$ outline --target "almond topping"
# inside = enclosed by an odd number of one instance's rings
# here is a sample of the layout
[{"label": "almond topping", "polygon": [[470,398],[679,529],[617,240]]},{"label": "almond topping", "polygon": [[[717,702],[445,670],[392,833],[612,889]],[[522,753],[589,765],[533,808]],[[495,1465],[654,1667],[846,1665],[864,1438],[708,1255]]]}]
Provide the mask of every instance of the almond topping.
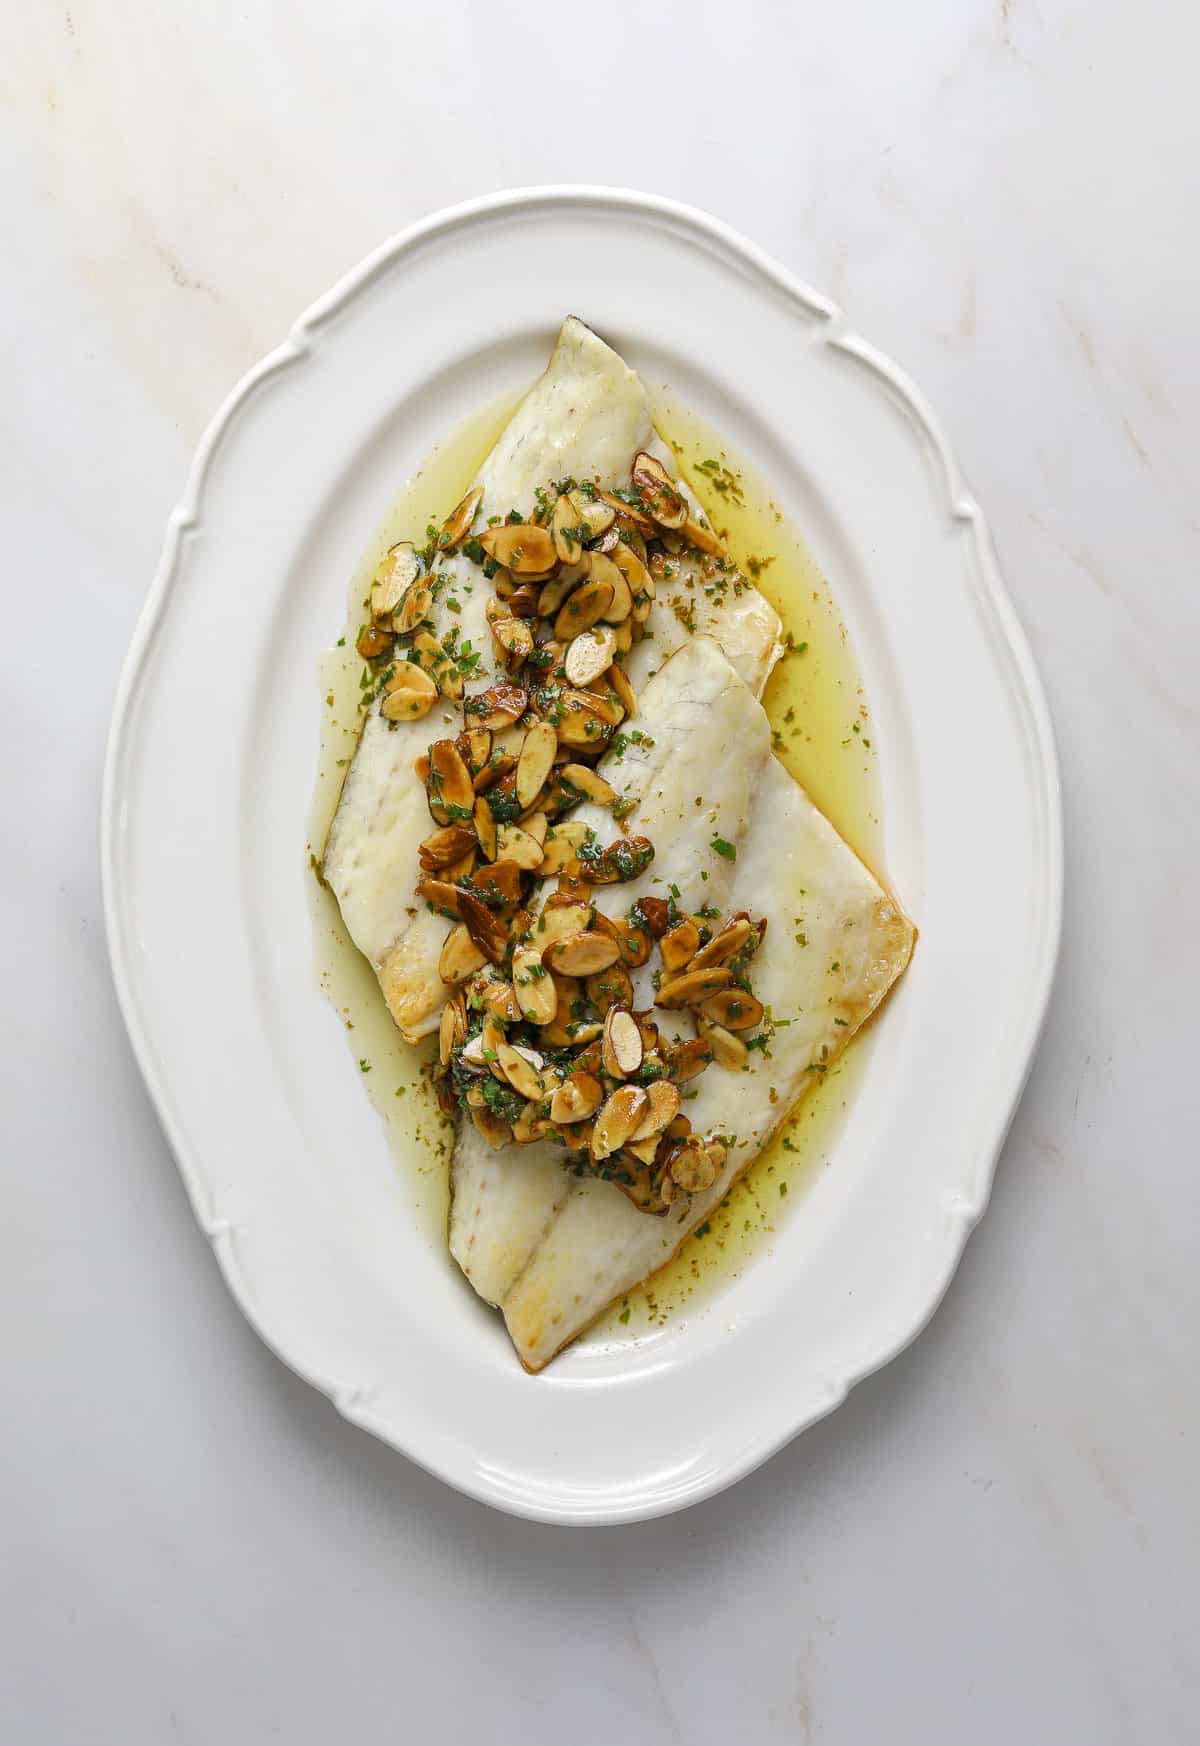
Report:
[{"label": "almond topping", "polygon": [[442,1067],[450,1063],[454,1047],[465,1039],[467,1026],[465,1004],[461,993],[456,993],[447,1000],[442,1010],[439,1026],[439,1057]]},{"label": "almond topping", "polygon": [[[665,983],[659,989],[655,1002],[657,1006],[670,1009],[699,1004],[710,996],[732,984],[732,975],[726,968],[715,967],[696,971],[689,970]],[[715,1022],[722,1022],[719,1017],[713,1014]]]},{"label": "almond topping", "polygon": [[533,648],[533,634],[529,626],[523,619],[513,616],[506,616],[497,619],[490,624],[493,638],[505,654],[507,663],[514,672],[528,658]]},{"label": "almond topping", "polygon": [[549,830],[543,846],[543,858],[536,870],[540,877],[548,877],[559,873],[576,855],[586,838],[587,827],[581,822],[565,821]]},{"label": "almond topping", "polygon": [[661,526],[670,529],[681,528],[687,520],[688,514],[686,502],[661,462],[643,450],[635,456],[632,471],[632,480],[654,520]]},{"label": "almond topping", "polygon": [[555,617],[554,632],[556,637],[567,642],[589,628],[608,613],[613,604],[615,590],[608,579],[597,575],[597,562],[607,564],[608,560],[593,555],[590,561],[591,579],[577,588],[566,598]]},{"label": "almond topping", "polygon": [[664,1047],[664,1053],[671,1078],[675,1083],[684,1083],[695,1077],[709,1065],[714,1057],[706,1038],[698,1037]]},{"label": "almond topping", "polygon": [[531,805],[549,776],[557,749],[557,738],[553,725],[539,720],[526,733],[517,766],[516,792],[519,804],[523,810]]},{"label": "almond topping", "polygon": [[623,1146],[641,1122],[648,1106],[648,1098],[645,1089],[632,1085],[623,1085],[611,1094],[597,1116],[592,1142],[592,1154],[597,1160],[609,1156]]},{"label": "almond topping", "polygon": [[686,917],[663,936],[660,946],[664,966],[671,971],[679,970],[692,959],[700,944],[700,932],[694,921]]},{"label": "almond topping", "polygon": [[744,1042],[722,1026],[700,1018],[700,1033],[711,1049],[714,1061],[721,1066],[731,1070],[737,1070],[745,1066],[749,1058],[749,1053]]},{"label": "almond topping", "polygon": [[[615,632],[609,625],[592,627],[575,636],[567,649],[563,665],[567,679],[575,686],[585,686],[610,669],[616,650]],[[577,597],[573,595],[562,611],[566,612]]]},{"label": "almond topping", "polygon": [[389,549],[374,574],[369,593],[369,609],[374,620],[384,628],[396,630],[414,628],[396,623],[395,613],[407,591],[421,574],[421,562],[411,542],[400,542]]},{"label": "almond topping", "polygon": [[721,556],[723,552],[723,545],[713,532],[696,519],[688,517],[683,524],[682,533],[687,545],[711,556]]},{"label": "almond topping", "polygon": [[520,687],[502,682],[466,699],[464,710],[471,726],[497,732],[509,726],[520,718],[528,705],[528,693]]},{"label": "almond topping", "polygon": [[543,950],[543,958],[548,967],[560,974],[576,977],[584,977],[606,969],[617,960],[618,952],[617,943],[601,933],[586,929],[557,940]]},{"label": "almond topping", "polygon": [[692,968],[701,969],[726,964],[746,947],[754,930],[750,922],[744,918],[738,918],[729,922],[703,947],[698,951],[692,961]]},{"label": "almond topping", "polygon": [[619,961],[602,971],[587,977],[585,985],[588,998],[601,1014],[607,1016],[611,1008],[618,1005],[627,1006],[633,1001],[632,981],[626,968]]},{"label": "almond topping", "polygon": [[581,526],[585,527],[568,494],[557,497],[551,517],[550,526],[555,552],[563,565],[573,565],[579,561],[582,551]]},{"label": "almond topping", "polygon": [[596,493],[601,503],[611,508],[618,522],[630,529],[635,530],[644,537],[654,537],[659,531],[654,519],[643,510],[627,503],[613,493],[601,490]]},{"label": "almond topping", "polygon": [[600,553],[592,553],[590,558],[592,585],[611,589],[611,598],[597,617],[602,617],[611,624],[618,624],[627,618],[632,610],[633,600],[629,585],[621,571],[612,559]]},{"label": "almond topping", "polygon": [[496,964],[502,963],[507,947],[507,930],[498,917],[478,898],[466,892],[459,892],[459,903],[462,916],[471,939],[487,959]]},{"label": "almond topping", "polygon": [[574,899],[563,902],[551,898],[546,904],[533,929],[533,938],[538,950],[544,957],[546,949],[556,941],[588,929],[592,914],[592,905]]},{"label": "almond topping", "polygon": [[481,796],[474,801],[474,821],[476,833],[481,851],[488,861],[495,861],[498,851],[498,839],[496,823],[490,807],[485,797]]},{"label": "almond topping", "polygon": [[641,1066],[643,1054],[642,1041],[638,1026],[628,1010],[615,1005],[608,1012],[604,1026],[602,1059],[605,1070],[614,1078],[627,1078]]},{"label": "almond topping", "polygon": [[439,961],[439,974],[442,981],[449,984],[456,984],[464,981],[482,967],[487,955],[480,951],[463,923],[459,923],[450,931],[442,948]]},{"label": "almond topping", "polygon": [[724,1164],[725,1150],[718,1141],[706,1143],[694,1135],[687,1138],[670,1156],[667,1162],[668,1174],[680,1188],[689,1193],[702,1192],[711,1187],[716,1180]]},{"label": "almond topping", "polygon": [[497,1052],[497,1063],[508,1082],[521,1096],[532,1102],[540,1102],[545,1095],[546,1089],[540,1070],[542,1058],[532,1051],[521,1050],[506,1042],[500,1042]]},{"label": "almond topping", "polygon": [[499,826],[497,836],[498,858],[513,862],[524,871],[531,871],[539,866],[543,855],[542,844],[537,838],[518,825],[504,824]]},{"label": "almond topping", "polygon": [[432,678],[419,666],[406,661],[398,664],[394,673],[388,682],[380,707],[381,716],[390,721],[416,720],[425,716],[438,698],[438,689]]},{"label": "almond topping", "polygon": [[548,531],[531,523],[502,523],[480,534],[480,542],[489,557],[508,568],[514,577],[541,575],[552,570],[557,562],[554,543]]},{"label": "almond topping", "polygon": [[623,708],[627,719],[633,719],[637,713],[637,697],[632,685],[624,669],[616,662],[608,669],[607,680]]},{"label": "almond topping", "polygon": [[[736,986],[722,989],[703,1000],[700,1009],[704,1017],[711,1023],[732,1032],[750,1029],[760,1023],[764,1010],[762,1004],[751,994]],[[699,975],[707,975],[711,972],[701,971]]]},{"label": "almond topping", "polygon": [[661,1134],[678,1115],[681,1105],[681,1095],[678,1086],[665,1080],[658,1080],[647,1088],[649,1106],[632,1137],[637,1142],[646,1141]]},{"label": "almond topping", "polygon": [[419,845],[418,855],[421,867],[426,871],[436,871],[450,866],[470,850],[474,844],[475,837],[470,825],[454,824],[435,831]]},{"label": "almond topping", "polygon": [[553,1122],[569,1124],[589,1119],[599,1107],[603,1097],[602,1083],[590,1073],[577,1071],[555,1089],[550,1102],[550,1115]]},{"label": "almond topping", "polygon": [[461,698],[463,694],[463,683],[454,662],[441,645],[428,631],[420,630],[413,637],[412,648],[420,665],[434,680],[440,693],[453,700]]},{"label": "almond topping", "polygon": [[615,509],[598,494],[591,494],[582,490],[576,490],[568,495],[578,523],[587,526],[589,539],[594,539],[606,532],[615,519]]},{"label": "almond topping", "polygon": [[549,1025],[557,1012],[558,998],[554,982],[542,963],[540,952],[534,947],[526,945],[515,948],[513,956],[513,984],[516,1000],[524,1017],[530,1022],[539,1025]]},{"label": "almond topping", "polygon": [[430,589],[422,584],[415,583],[406,590],[397,610],[391,615],[395,630],[402,634],[409,634],[415,631],[431,612],[433,599]]},{"label": "almond topping", "polygon": [[417,896],[425,900],[435,911],[452,919],[461,919],[461,894],[455,885],[447,881],[430,878],[422,878],[417,883],[415,889]]},{"label": "almond topping", "polygon": [[471,489],[458,504],[444,524],[438,539],[438,548],[444,551],[454,550],[467,535],[482,503],[484,494],[482,487],[476,486]]},{"label": "almond topping", "polygon": [[429,810],[435,821],[443,825],[459,821],[459,816],[471,817],[475,799],[471,776],[453,740],[437,740],[430,748],[430,770],[426,783]]},{"label": "almond topping", "polygon": [[560,767],[559,778],[561,782],[576,790],[578,795],[601,806],[610,806],[617,798],[614,788],[590,766],[576,763],[568,763]]},{"label": "almond topping", "polygon": [[384,654],[392,645],[392,634],[381,625],[371,622],[362,627],[358,634],[355,645],[358,654],[365,660],[372,660]]}]

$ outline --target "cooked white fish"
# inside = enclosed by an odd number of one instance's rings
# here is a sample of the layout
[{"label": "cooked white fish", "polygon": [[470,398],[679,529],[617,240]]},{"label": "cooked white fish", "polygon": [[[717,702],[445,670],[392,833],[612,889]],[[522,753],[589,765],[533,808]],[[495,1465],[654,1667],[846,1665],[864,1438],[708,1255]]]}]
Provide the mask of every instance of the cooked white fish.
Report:
[{"label": "cooked white fish", "polygon": [[[429,829],[426,795],[413,765],[432,740],[459,732],[459,710],[440,698],[429,716],[413,722],[388,722],[376,702],[368,713],[327,840],[322,869],[354,943],[374,967],[391,1014],[405,1038],[413,1042],[435,1029],[446,992],[437,973],[448,922],[414,900],[418,845]],[[480,515],[534,510],[536,489],[567,475],[610,487],[627,482],[632,458],[643,447],[658,455],[673,474],[669,453],[653,434],[649,406],[641,382],[617,354],[575,317],[565,321],[547,369],[519,406],[476,478],[484,493]],[[716,635],[747,684],[759,693],[780,648],[778,616],[741,576],[718,589],[700,587],[698,565],[685,555],[652,607],[647,639],[632,649],[625,665],[635,690],[696,630]],[[490,590],[471,561],[456,552],[438,560],[448,584],[433,603],[434,633],[440,641],[452,629],[481,656],[472,691],[501,677],[485,613]],[[445,603],[452,596],[462,611],[452,615]],[[704,520],[694,500],[687,496],[694,517]]]},{"label": "cooked white fish", "polygon": [[[599,769],[614,787],[637,802],[628,818],[629,829],[661,847],[656,859],[638,880],[595,890],[594,900],[607,914],[624,914],[639,897],[666,891],[668,877],[659,870],[665,849],[682,908],[729,904],[735,865],[710,849],[714,834],[736,846],[746,833],[753,798],[768,761],[770,737],[766,714],[713,641],[694,637],[676,653],[646,688],[637,722],[645,738],[603,758]],[[450,1250],[477,1291],[492,1304],[501,1304],[549,1227],[571,1184],[561,1147],[544,1142],[495,1150],[467,1123],[461,1128],[452,1163]],[[598,806],[584,806],[575,815],[607,838],[614,832],[611,814]],[[648,965],[636,980],[642,1005],[652,1003]],[[639,1221],[661,1226],[623,1202]],[[738,747],[738,757],[726,756],[729,746]]]},{"label": "cooked white fish", "polygon": [[[614,1185],[593,1179],[570,1177],[567,1195],[556,1197],[524,1268],[500,1303],[521,1363],[535,1372],[593,1321],[606,1307],[666,1263],[760,1152],[810,1084],[826,1071],[887,993],[908,962],[915,933],[903,913],[773,756],[764,763],[749,831],[739,848],[730,904],[768,919],[766,942],[754,962],[755,991],[776,1022],[768,1054],[752,1053],[745,1068],[733,1070],[714,1064],[699,1077],[689,1115],[697,1133],[723,1135],[729,1143],[725,1169],[711,1188],[674,1205],[663,1218],[640,1212]],[[518,1147],[492,1154],[520,1168]]]}]

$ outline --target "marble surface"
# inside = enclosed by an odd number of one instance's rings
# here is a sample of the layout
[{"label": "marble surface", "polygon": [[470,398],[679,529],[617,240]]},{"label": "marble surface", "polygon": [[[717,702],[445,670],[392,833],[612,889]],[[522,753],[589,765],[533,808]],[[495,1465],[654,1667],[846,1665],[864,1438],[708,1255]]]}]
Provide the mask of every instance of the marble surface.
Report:
[{"label": "marble surface", "polygon": [[[1197,10],[1190,0],[867,0],[842,8],[673,3],[588,16],[538,4],[153,6],[146,0],[7,8],[0,61],[1,176],[9,238],[3,282],[6,812],[1,1316],[6,1389],[0,1456],[0,1738],[25,1745],[526,1740],[1059,1746],[1195,1740],[1200,1169],[1195,1062],[1200,864],[1197,541],[1200,494]],[[642,186],[709,207],[844,304],[853,323],[907,366],[942,414],[994,528],[1003,567],[1040,663],[1059,735],[1068,816],[1065,950],[1044,1044],[1004,1154],[992,1206],[933,1325],[912,1349],[758,1474],[707,1506],[651,1526],[576,1533],[518,1523],[462,1500],[347,1424],[267,1353],[235,1310],[192,1218],[127,1047],[109,983],[96,874],[97,785],[115,677],[196,438],[219,398],[310,301],[380,239],[431,208],[492,188],[565,179]]]}]

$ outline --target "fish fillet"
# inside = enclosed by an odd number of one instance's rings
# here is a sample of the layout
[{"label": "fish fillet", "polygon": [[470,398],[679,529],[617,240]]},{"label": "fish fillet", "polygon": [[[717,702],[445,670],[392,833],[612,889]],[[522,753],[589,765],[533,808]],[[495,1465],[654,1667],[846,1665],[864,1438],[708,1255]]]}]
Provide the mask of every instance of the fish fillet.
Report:
[{"label": "fish fillet", "polygon": [[[406,1039],[413,1042],[435,1030],[445,991],[436,970],[448,923],[414,901],[418,844],[430,829],[425,792],[412,766],[433,738],[456,734],[462,726],[459,708],[440,701],[428,717],[401,725],[384,721],[376,703],[368,713],[327,840],[322,867],[353,942],[374,967],[392,1017]],[[573,316],[564,323],[546,370],[522,401],[476,477],[484,492],[483,514],[533,511],[536,488],[565,475],[595,480],[605,487],[626,482],[637,450],[651,447],[675,472],[669,453],[653,434],[648,400],[637,376],[610,347]],[[696,630],[715,634],[750,687],[759,694],[780,648],[779,618],[760,594],[740,577],[718,598],[703,591],[696,562],[683,558],[676,581],[654,602],[646,640],[636,646],[626,664],[631,682],[638,690]],[[479,570],[458,553],[439,561],[452,582],[435,605],[435,634],[440,638],[452,627],[483,656],[475,691],[499,676],[485,610],[490,591]],[[445,603],[450,595],[459,601],[462,611],[452,617]]]}]

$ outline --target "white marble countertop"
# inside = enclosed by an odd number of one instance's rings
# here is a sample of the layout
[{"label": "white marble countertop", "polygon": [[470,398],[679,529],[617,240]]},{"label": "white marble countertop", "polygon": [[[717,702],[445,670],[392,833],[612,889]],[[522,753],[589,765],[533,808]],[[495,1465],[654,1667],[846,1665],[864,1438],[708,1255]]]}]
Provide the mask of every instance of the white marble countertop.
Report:
[{"label": "white marble countertop", "polygon": [[[864,0],[842,9],[701,3],[580,14],[540,4],[154,6],[142,0],[10,10],[0,81],[7,247],[3,285],[6,789],[3,1325],[6,1381],[2,1490],[0,1738],[24,1746],[540,1740],[901,1746],[1179,1746],[1196,1739],[1200,1149],[1196,1135],[1200,707],[1197,703],[1200,251],[1196,244],[1200,14],[1190,0]],[[115,677],[198,432],[226,390],[323,288],[392,231],[441,204],[504,185],[572,180],[643,186],[709,207],[843,303],[853,323],[912,371],[956,440],[1041,667],[1059,733],[1069,834],[1066,944],[1044,1044],[1003,1158],[992,1206],[933,1325],[912,1349],[759,1473],[716,1501],[652,1526],[575,1533],[519,1523],[462,1500],[347,1424],[263,1349],[226,1294],[145,1097],[113,1001],[100,916],[96,844],[98,780]]]}]

